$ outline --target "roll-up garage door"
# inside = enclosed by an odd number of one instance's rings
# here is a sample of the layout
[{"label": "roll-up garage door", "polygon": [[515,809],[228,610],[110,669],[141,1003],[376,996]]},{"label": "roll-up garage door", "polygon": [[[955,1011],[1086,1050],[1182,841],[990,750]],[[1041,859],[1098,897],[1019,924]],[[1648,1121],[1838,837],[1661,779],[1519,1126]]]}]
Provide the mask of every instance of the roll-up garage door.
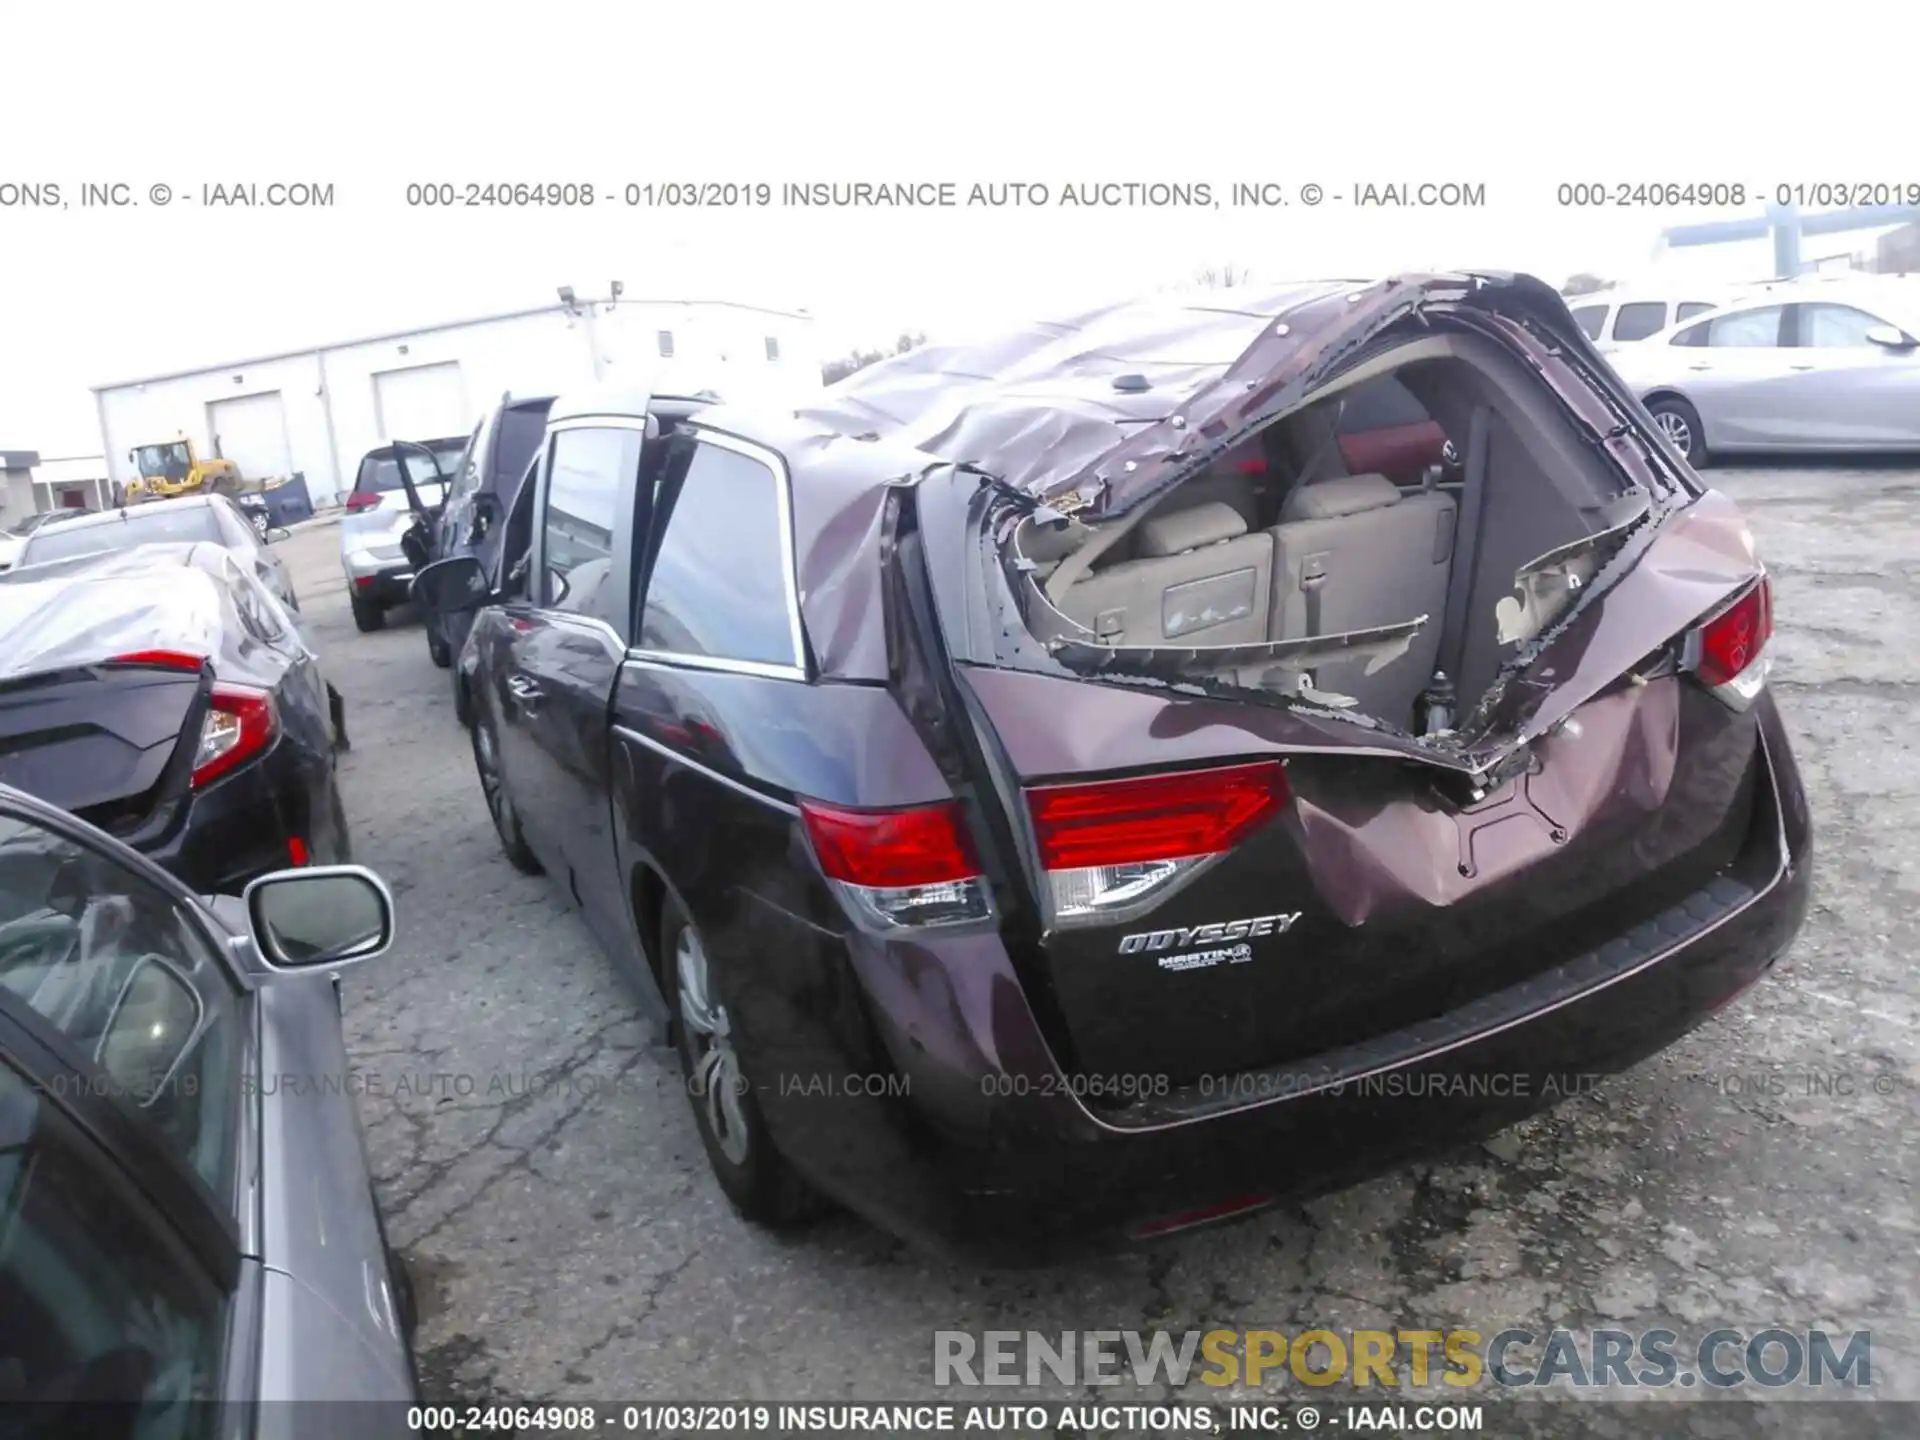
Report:
[{"label": "roll-up garage door", "polygon": [[282,393],[273,391],[211,402],[208,406],[209,425],[217,454],[234,462],[243,478],[262,480],[289,476],[292,469]]},{"label": "roll-up garage door", "polygon": [[456,361],[378,372],[374,376],[376,419],[381,444],[395,439],[421,442],[437,438],[465,436],[472,428],[474,418],[469,414],[460,364]]}]

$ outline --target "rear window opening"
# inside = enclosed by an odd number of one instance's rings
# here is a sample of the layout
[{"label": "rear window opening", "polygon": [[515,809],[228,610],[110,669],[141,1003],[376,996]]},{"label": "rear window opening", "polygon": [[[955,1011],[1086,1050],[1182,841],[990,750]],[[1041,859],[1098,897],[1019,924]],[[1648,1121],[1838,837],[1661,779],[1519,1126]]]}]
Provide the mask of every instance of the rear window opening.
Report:
[{"label": "rear window opening", "polygon": [[1413,735],[1444,733],[1492,687],[1523,644],[1565,617],[1607,556],[1609,542],[1637,524],[1651,498],[1605,457],[1545,383],[1494,339],[1439,324],[1382,342],[1307,399],[1140,510],[1104,523],[1028,516],[1005,549],[1029,631],[1069,670],[1199,680],[1305,700],[1367,717]]},{"label": "rear window opening", "polygon": [[[401,463],[406,465],[406,473],[416,487],[440,483],[454,477],[464,452],[464,441],[449,447],[431,447],[432,458],[417,451],[405,451],[402,456],[377,453],[363,457],[354,488],[357,492],[386,493],[403,490]],[[438,461],[439,473],[434,470]]]}]

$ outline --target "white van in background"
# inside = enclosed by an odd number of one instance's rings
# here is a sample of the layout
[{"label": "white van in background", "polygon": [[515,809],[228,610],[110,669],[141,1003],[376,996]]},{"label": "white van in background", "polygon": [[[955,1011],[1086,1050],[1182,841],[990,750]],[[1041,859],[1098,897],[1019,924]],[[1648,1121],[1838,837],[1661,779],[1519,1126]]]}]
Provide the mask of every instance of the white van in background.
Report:
[{"label": "white van in background", "polygon": [[1720,294],[1716,289],[1678,293],[1663,293],[1620,287],[1567,298],[1574,320],[1603,353],[1618,345],[1637,342],[1697,315],[1733,302],[1739,294]]}]

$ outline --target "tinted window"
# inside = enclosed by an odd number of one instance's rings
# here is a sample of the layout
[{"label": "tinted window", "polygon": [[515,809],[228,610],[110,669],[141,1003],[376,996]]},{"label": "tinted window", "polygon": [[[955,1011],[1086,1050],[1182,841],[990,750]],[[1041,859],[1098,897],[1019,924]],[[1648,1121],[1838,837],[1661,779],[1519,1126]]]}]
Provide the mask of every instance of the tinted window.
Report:
[{"label": "tinted window", "polygon": [[790,615],[792,602],[785,565],[784,513],[774,472],[757,460],[709,443],[696,448],[675,498],[652,563],[640,626],[639,647],[654,652],[796,666]]},{"label": "tinted window", "polygon": [[[405,464],[406,472],[416,487],[438,483],[433,461],[418,452],[406,452],[400,457],[389,455],[363,457],[355,484],[357,491],[385,493],[402,490],[401,465]],[[450,475],[454,472],[459,456],[459,451],[436,452],[443,473]]]},{"label": "tinted window", "polygon": [[43,526],[24,544],[19,564],[34,564],[98,552],[130,549],[143,544],[177,542],[227,542],[209,505],[161,501],[149,501],[103,521],[73,522]]},{"label": "tinted window", "polygon": [[209,505],[209,509],[213,512],[225,545],[247,555],[260,548],[260,541],[252,526],[234,509],[215,502]]},{"label": "tinted window", "polygon": [[543,441],[550,402],[536,405],[512,406],[502,413],[495,447],[490,459],[490,475],[487,481],[489,489],[511,492],[525,474]]},{"label": "tinted window", "polygon": [[1799,345],[1823,348],[1873,348],[1873,342],[1867,339],[1867,332],[1888,324],[1876,317],[1855,308],[1833,304],[1806,304],[1799,308]]},{"label": "tinted window", "polygon": [[1703,314],[1715,308],[1711,302],[1682,302],[1677,306],[1675,318],[1677,322],[1689,319],[1696,315]]},{"label": "tinted window", "polygon": [[475,465],[475,451],[482,428],[477,425],[449,470],[451,477],[448,500],[449,504],[469,494],[477,487],[478,477]]},{"label": "tinted window", "polygon": [[1374,430],[1424,424],[1430,422],[1430,417],[1422,405],[1402,383],[1389,376],[1362,383],[1344,394],[1344,408],[1340,411],[1339,430],[1340,434],[1354,434]]},{"label": "tinted window", "polygon": [[1722,315],[1704,323],[1707,329],[1706,344],[1711,347],[1769,347],[1778,345],[1784,307],[1776,306]]},{"label": "tinted window", "polygon": [[1664,328],[1667,323],[1667,308],[1665,302],[1635,302],[1621,305],[1615,318],[1612,338],[1617,341],[1633,341],[1646,338]]},{"label": "tinted window", "polygon": [[104,855],[16,816],[0,816],[0,985],[41,1015],[108,1078],[110,1092],[141,1116],[152,1134],[221,1194],[239,1109],[238,1024],[234,987],[218,956],[184,909],[158,887]]},{"label": "tinted window", "polygon": [[1609,307],[1605,305],[1593,305],[1574,308],[1570,313],[1588,339],[1595,340],[1599,338]]},{"label": "tinted window", "polygon": [[580,429],[559,431],[553,439],[543,519],[543,561],[545,569],[543,604],[568,611],[589,611],[612,564],[612,535],[619,494],[637,483],[642,436],[635,430]]},{"label": "tinted window", "polygon": [[[203,1433],[206,1417],[187,1408],[190,1402],[216,1400],[225,1323],[223,1298],[167,1240],[161,1223],[117,1178],[110,1159],[0,1054],[0,1415],[25,1422],[31,1412],[12,1414],[16,1402],[95,1400],[140,1401],[137,1427],[122,1432],[167,1440]],[[89,1433],[89,1423],[70,1411],[64,1428],[58,1421],[31,1434]]]}]

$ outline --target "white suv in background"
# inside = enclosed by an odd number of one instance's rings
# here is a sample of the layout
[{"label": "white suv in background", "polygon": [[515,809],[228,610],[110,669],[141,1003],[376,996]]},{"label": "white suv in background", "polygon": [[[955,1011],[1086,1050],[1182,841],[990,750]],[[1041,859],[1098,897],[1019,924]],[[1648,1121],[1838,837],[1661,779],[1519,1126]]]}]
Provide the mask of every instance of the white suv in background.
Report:
[{"label": "white suv in background", "polygon": [[1566,298],[1573,317],[1585,333],[1604,354],[1619,345],[1641,341],[1673,325],[1732,302],[1734,295],[1709,298],[1699,294],[1658,294],[1621,288]]},{"label": "white suv in background", "polygon": [[416,442],[393,442],[370,451],[362,459],[339,526],[341,559],[356,628],[364,633],[382,628],[386,610],[409,599],[414,566],[400,543],[417,519],[407,481],[425,512],[420,518],[430,523],[446,499],[447,484],[462,464],[468,441],[464,436]]}]

